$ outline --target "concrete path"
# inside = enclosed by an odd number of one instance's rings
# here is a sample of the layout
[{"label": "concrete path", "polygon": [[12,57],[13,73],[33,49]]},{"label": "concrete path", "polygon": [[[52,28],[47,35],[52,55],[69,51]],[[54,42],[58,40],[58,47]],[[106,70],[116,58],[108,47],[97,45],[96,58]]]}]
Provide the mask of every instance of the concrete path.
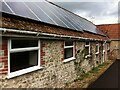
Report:
[{"label": "concrete path", "polygon": [[120,90],[120,60],[118,60],[114,62],[107,71],[98,78],[94,83],[89,86],[89,88],[117,88],[118,89],[119,88]]}]

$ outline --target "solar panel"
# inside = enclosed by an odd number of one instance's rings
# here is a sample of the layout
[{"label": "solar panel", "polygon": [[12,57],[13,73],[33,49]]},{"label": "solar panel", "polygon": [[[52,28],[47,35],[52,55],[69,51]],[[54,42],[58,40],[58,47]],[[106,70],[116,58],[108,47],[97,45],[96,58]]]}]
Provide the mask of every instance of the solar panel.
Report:
[{"label": "solar panel", "polygon": [[[26,6],[27,4],[28,6],[39,18],[42,23],[43,21],[47,23],[55,24],[54,21],[52,21],[48,15],[38,6],[37,7],[36,3],[25,2]],[[36,10],[36,8],[37,8],[37,9]]]},{"label": "solar panel", "polygon": [[[67,12],[64,12],[64,10],[49,3],[48,2],[49,5],[47,6],[51,6],[50,9],[51,10],[55,13],[55,11],[59,12],[57,13],[59,14],[56,13],[61,19],[63,18],[67,20],[66,21],[62,20],[64,22],[64,24],[65,22],[68,27],[70,24],[70,28],[74,28],[76,30],[82,29],[80,31],[83,29],[81,28],[77,25],[75,24],[71,17],[68,17],[70,16],[65,13]],[[58,15],[62,13],[62,16]],[[54,10],[53,11],[53,9],[54,9]]]},{"label": "solar panel", "polygon": [[98,34],[103,34],[103,33],[97,30],[95,25],[88,21],[68,11],[47,1],[37,2],[30,2],[26,0],[25,1],[19,2],[2,2],[2,10],[0,9],[3,13],[4,12],[16,15],[23,17],[29,18],[35,20],[51,24],[56,25],[62,27],[68,28],[73,30],[82,31],[87,31]]},{"label": "solar panel", "polygon": [[41,3],[36,3],[39,7],[43,9],[47,14],[47,16],[48,14],[50,18],[51,17],[54,21],[56,24],[56,25],[60,26],[67,27],[59,18],[58,16],[53,13],[55,12],[51,12],[49,8],[45,6],[47,5],[43,2]]},{"label": "solar panel", "polygon": [[64,14],[66,13],[64,13],[59,9],[58,8],[58,7],[55,9],[59,14],[60,15],[65,19],[63,20],[67,25],[68,26],[72,29],[75,30],[77,29],[73,26],[73,24],[68,21],[66,17],[68,17]]},{"label": "solar panel", "polygon": [[77,22],[72,14],[67,12],[64,12],[69,19],[71,19],[73,25],[76,27],[78,31],[83,30],[83,29],[79,23]]},{"label": "solar panel", "polygon": [[67,21],[63,15],[64,14],[60,14],[62,13],[57,10],[60,9],[50,4],[49,3],[47,7],[51,9],[49,9],[52,13],[53,11],[55,15],[58,16],[58,17],[67,27],[71,29],[71,28],[74,29],[76,29],[74,27],[70,25],[68,21]]},{"label": "solar panel", "polygon": [[4,2],[1,2],[2,5],[0,6],[2,6],[1,11],[5,11],[5,12],[13,14],[12,13],[11,11]]},{"label": "solar panel", "polygon": [[6,2],[14,12],[17,16],[18,15],[22,16],[36,20],[40,20],[34,15],[35,14],[31,12],[29,8],[26,7],[28,6],[24,6],[26,5],[22,2]]}]

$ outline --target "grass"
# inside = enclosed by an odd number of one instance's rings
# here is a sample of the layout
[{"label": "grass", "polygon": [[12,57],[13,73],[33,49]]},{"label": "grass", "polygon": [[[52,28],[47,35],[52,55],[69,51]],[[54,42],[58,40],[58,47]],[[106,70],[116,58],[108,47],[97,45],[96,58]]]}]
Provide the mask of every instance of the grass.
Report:
[{"label": "grass", "polygon": [[98,65],[100,66],[95,67],[90,71],[86,73],[85,73],[82,75],[72,83],[69,87],[80,88],[86,88],[93,82],[98,78],[100,77],[100,75],[104,73],[113,62],[114,61],[109,61],[107,62],[106,62],[102,64]]},{"label": "grass", "polygon": [[[107,65],[107,63],[103,63],[103,64],[98,65],[100,66],[95,67],[90,71],[82,75],[80,75],[82,76],[78,78],[78,80],[82,80],[91,76],[94,74],[98,73],[101,68]],[[76,81],[77,81],[77,80],[76,79]]]}]

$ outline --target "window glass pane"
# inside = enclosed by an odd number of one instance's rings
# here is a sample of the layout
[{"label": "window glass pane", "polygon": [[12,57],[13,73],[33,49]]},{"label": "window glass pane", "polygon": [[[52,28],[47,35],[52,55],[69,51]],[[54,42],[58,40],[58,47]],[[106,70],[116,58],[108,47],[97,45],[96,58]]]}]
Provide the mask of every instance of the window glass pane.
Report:
[{"label": "window glass pane", "polygon": [[85,56],[88,55],[89,55],[89,47],[85,47]]},{"label": "window glass pane", "polygon": [[101,45],[100,48],[100,50],[103,50],[103,45]]},{"label": "window glass pane", "polygon": [[109,50],[110,46],[108,42],[107,45],[107,50]]},{"label": "window glass pane", "polygon": [[34,66],[38,65],[38,50],[34,51],[22,52],[15,53],[11,53],[10,56],[10,72],[13,72],[19,70],[28,68]]},{"label": "window glass pane", "polygon": [[64,59],[67,59],[73,57],[73,48],[66,48],[68,49],[64,49]]},{"label": "window glass pane", "polygon": [[98,52],[99,47],[97,43],[96,48],[96,52]]},{"label": "window glass pane", "polygon": [[89,42],[86,42],[86,45],[89,45]]},{"label": "window glass pane", "polygon": [[65,46],[73,46],[73,41],[65,41]]},{"label": "window glass pane", "polygon": [[20,48],[33,47],[37,47],[38,45],[38,40],[12,40],[12,42],[10,43],[12,43],[11,47],[12,49],[16,48]]}]

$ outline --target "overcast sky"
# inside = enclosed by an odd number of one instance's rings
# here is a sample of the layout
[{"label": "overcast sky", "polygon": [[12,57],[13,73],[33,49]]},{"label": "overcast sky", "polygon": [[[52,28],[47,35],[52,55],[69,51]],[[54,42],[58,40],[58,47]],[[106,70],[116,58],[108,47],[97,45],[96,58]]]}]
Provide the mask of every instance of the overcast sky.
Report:
[{"label": "overcast sky", "polygon": [[57,0],[57,3],[56,0],[48,0],[54,2],[59,5],[79,15],[91,21],[95,24],[97,25],[100,24],[106,24],[117,23],[118,21],[118,6],[119,0],[90,0],[92,1],[88,0],[90,1],[86,0],[65,0],[67,1],[63,0]]}]

